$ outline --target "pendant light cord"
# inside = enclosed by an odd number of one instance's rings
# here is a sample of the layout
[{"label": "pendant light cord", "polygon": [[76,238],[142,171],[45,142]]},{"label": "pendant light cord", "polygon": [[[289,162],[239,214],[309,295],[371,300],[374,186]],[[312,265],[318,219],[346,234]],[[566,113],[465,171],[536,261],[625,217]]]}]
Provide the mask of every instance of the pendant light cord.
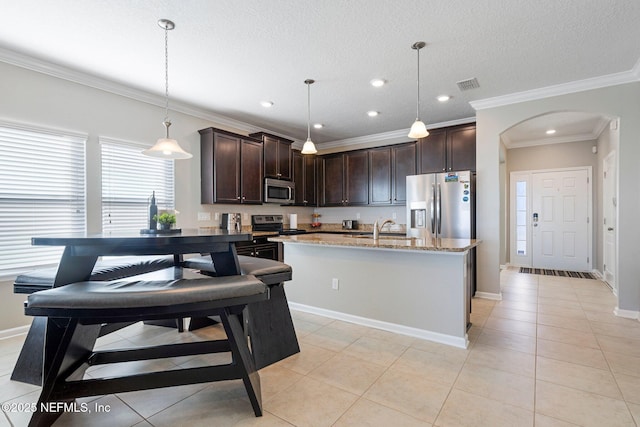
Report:
[{"label": "pendant light cord", "polygon": [[308,140],[310,140],[310,84],[312,83],[308,82],[307,81],[308,95],[308,119],[307,123],[308,125]]},{"label": "pendant light cord", "polygon": [[420,48],[417,48],[417,98],[416,119],[417,120],[419,119],[420,99]]},{"label": "pendant light cord", "polygon": [[[168,27],[165,27],[165,118],[164,122],[169,122],[169,116],[168,112],[169,104],[169,88],[168,65]],[[167,139],[168,137],[168,126],[167,128]]]}]

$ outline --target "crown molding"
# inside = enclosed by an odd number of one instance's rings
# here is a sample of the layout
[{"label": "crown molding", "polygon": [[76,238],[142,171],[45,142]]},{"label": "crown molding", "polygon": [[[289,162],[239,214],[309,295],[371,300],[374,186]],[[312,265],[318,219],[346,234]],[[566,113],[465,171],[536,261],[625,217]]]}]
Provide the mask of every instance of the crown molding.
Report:
[{"label": "crown molding", "polygon": [[[380,133],[333,141],[320,143],[317,144],[318,151],[324,153],[330,151],[345,151],[354,146],[361,148],[396,144],[408,142],[412,140],[408,135],[410,128]],[[472,123],[476,121],[476,117],[470,117],[466,118],[442,122],[426,125],[428,130],[464,124]]]},{"label": "crown molding", "polygon": [[[125,97],[156,106],[164,108],[165,104],[165,96],[155,94],[80,71],[23,54],[0,46],[0,61],[16,66],[51,76]],[[206,109],[199,108],[189,104],[172,100],[170,110],[205,120],[214,122],[218,124],[249,133],[265,130],[247,123],[216,114]]]},{"label": "crown molding", "polygon": [[631,70],[592,78],[586,79],[519,92],[501,96],[472,101],[469,103],[476,111],[530,101],[585,91],[634,82],[640,81],[640,58]]},{"label": "crown molding", "polygon": [[534,146],[538,146],[574,142],[593,141],[598,138],[591,133],[586,134],[579,134],[562,137],[548,138],[543,138],[539,139],[518,141],[515,142],[502,138],[506,148],[511,149],[522,148]]}]

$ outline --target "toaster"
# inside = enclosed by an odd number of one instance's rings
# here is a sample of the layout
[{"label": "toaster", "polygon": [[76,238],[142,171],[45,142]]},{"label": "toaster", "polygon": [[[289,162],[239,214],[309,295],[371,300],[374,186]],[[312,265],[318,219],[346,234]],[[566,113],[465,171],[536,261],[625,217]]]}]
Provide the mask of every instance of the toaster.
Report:
[{"label": "toaster", "polygon": [[342,229],[344,229],[353,230],[358,228],[358,221],[354,220],[343,220],[342,223]]}]

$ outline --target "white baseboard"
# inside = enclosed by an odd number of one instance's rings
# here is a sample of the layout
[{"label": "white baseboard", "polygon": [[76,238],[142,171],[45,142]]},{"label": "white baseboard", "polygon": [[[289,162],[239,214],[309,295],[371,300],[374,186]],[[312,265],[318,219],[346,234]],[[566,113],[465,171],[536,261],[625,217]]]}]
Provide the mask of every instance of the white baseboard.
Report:
[{"label": "white baseboard", "polygon": [[476,291],[474,297],[479,298],[491,300],[500,301],[502,300],[502,296],[501,293],[494,293],[482,292]]},{"label": "white baseboard", "polygon": [[469,344],[467,333],[464,338],[439,333],[392,323],[377,320],[325,309],[292,302],[289,302],[289,307],[293,310],[301,311],[326,317],[370,327],[384,330],[395,333],[414,337],[461,348],[467,348]]},{"label": "white baseboard", "polygon": [[30,327],[30,325],[26,325],[24,326],[18,327],[4,330],[0,330],[0,340],[10,338],[15,336],[22,335],[27,333]]},{"label": "white baseboard", "polygon": [[640,311],[630,310],[621,309],[617,306],[614,310],[614,315],[618,316],[619,317],[631,319],[638,320],[640,321]]}]

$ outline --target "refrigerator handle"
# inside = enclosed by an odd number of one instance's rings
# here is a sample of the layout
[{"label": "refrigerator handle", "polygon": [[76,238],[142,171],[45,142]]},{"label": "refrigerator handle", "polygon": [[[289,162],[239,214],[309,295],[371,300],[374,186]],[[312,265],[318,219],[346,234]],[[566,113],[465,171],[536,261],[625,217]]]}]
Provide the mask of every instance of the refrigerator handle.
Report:
[{"label": "refrigerator handle", "polygon": [[438,188],[437,209],[437,216],[438,228],[437,233],[440,238],[441,230],[441,225],[442,221],[441,214],[441,186],[439,182],[438,184]]},{"label": "refrigerator handle", "polygon": [[435,205],[436,193],[435,184],[432,184],[432,196],[430,206],[431,229],[431,233],[435,236],[435,223],[436,219],[435,214]]}]

